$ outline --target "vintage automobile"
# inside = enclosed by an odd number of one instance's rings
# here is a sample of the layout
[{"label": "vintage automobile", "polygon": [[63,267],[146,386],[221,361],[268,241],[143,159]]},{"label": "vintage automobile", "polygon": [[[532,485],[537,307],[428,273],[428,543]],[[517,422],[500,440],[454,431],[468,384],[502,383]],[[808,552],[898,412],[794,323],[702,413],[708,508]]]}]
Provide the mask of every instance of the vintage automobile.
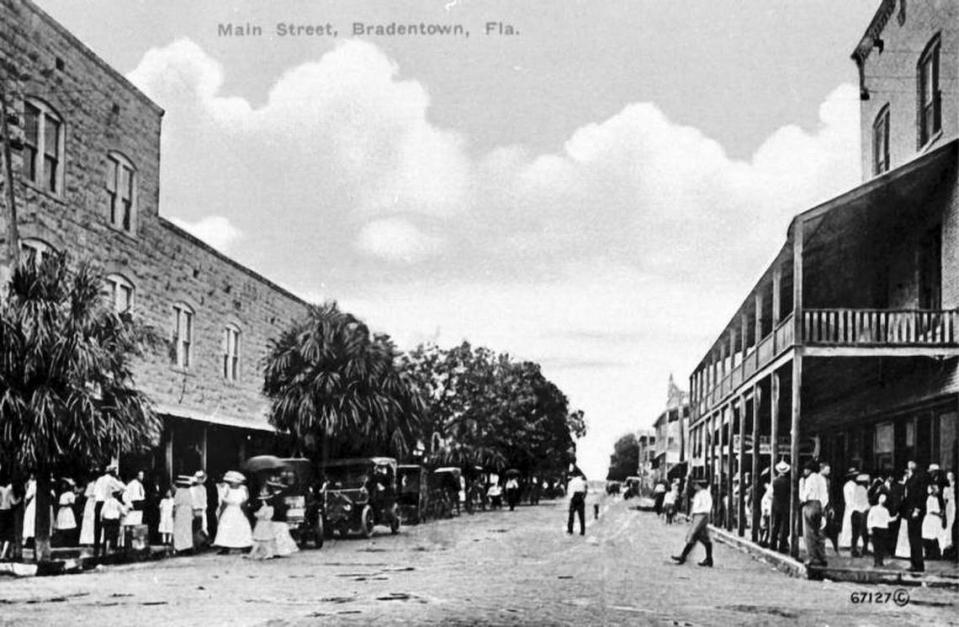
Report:
[{"label": "vintage automobile", "polygon": [[607,495],[619,495],[621,491],[621,482],[614,480],[607,481],[605,490]]},{"label": "vintage automobile", "polygon": [[295,541],[302,546],[311,541],[318,548],[322,548],[324,541],[324,499],[317,493],[312,461],[304,458],[280,458],[264,455],[249,459],[242,466],[249,479],[249,492],[256,495],[264,485],[280,499],[279,503],[286,511],[286,522]]},{"label": "vintage automobile", "polygon": [[398,492],[397,499],[399,516],[402,524],[416,524],[427,521],[428,516],[429,496],[428,475],[426,469],[418,465],[399,465],[397,469],[398,481]]},{"label": "vintage automobile", "polygon": [[459,494],[462,488],[462,472],[460,468],[452,467],[442,467],[434,470],[429,476],[429,486],[430,516],[434,518],[447,518],[460,514],[460,503]]},{"label": "vintage automobile", "polygon": [[397,463],[395,459],[382,457],[344,459],[328,462],[325,468],[325,523],[328,530],[337,532],[343,538],[353,531],[367,538],[371,536],[376,525],[387,525],[394,534],[400,530],[400,520],[397,505]]},{"label": "vintage automobile", "polygon": [[624,498],[627,499],[634,497],[640,496],[641,485],[641,481],[640,477],[634,476],[627,477],[624,483]]}]

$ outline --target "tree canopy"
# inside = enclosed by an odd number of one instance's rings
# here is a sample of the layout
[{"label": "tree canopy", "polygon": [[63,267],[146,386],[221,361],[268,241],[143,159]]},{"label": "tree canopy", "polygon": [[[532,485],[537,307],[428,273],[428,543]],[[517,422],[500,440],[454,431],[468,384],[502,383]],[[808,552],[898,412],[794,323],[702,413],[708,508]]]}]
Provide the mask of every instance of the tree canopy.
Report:
[{"label": "tree canopy", "polygon": [[304,318],[295,322],[270,343],[264,370],[264,393],[271,401],[270,423],[280,431],[293,434],[302,447],[325,456],[333,445],[352,454],[381,454],[389,452],[397,456],[405,456],[415,441],[417,427],[422,411],[422,403],[397,364],[398,351],[388,336],[373,333],[356,317],[340,310],[335,301],[318,306],[311,306]]},{"label": "tree canopy", "polygon": [[130,361],[158,338],[152,330],[136,322],[129,313],[116,313],[104,297],[102,272],[85,260],[72,269],[65,254],[47,256],[39,265],[31,257],[23,261],[14,272],[0,310],[0,466],[22,475],[33,471],[37,480],[36,535],[39,558],[49,557],[50,477],[98,467],[120,452],[138,452],[159,442],[160,422],[146,396],[134,386]]},{"label": "tree canopy", "polygon": [[639,444],[634,433],[629,433],[620,437],[614,445],[614,451],[610,458],[610,464],[606,480],[620,481],[624,481],[627,477],[636,475],[638,470],[639,460]]}]

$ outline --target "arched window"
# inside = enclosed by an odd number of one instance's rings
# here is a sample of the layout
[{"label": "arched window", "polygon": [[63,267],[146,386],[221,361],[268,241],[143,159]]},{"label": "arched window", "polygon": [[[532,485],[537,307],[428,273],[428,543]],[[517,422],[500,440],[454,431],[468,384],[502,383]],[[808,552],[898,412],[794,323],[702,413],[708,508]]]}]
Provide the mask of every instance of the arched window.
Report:
[{"label": "arched window", "polygon": [[134,295],[135,289],[132,283],[122,275],[116,274],[111,274],[106,279],[109,301],[117,312],[125,312],[131,309],[134,303]]},{"label": "arched window", "polygon": [[194,317],[194,312],[192,308],[184,303],[178,303],[173,306],[174,317],[173,338],[173,361],[176,366],[183,368],[189,368],[191,363],[192,341]]},{"label": "arched window", "polygon": [[240,345],[241,335],[240,329],[235,324],[229,324],[224,327],[223,342],[223,355],[222,370],[224,378],[230,381],[237,381],[239,373]]},{"label": "arched window", "polygon": [[55,248],[48,243],[42,240],[34,238],[26,238],[20,240],[20,249],[25,257],[32,257],[35,264],[39,264],[49,255],[57,252]]},{"label": "arched window", "polygon": [[108,156],[108,165],[106,183],[106,187],[108,198],[108,211],[110,223],[115,227],[129,233],[135,232],[137,185],[137,177],[135,168],[130,160],[116,152],[110,152]]},{"label": "arched window", "polygon": [[888,104],[881,109],[874,122],[873,131],[873,174],[879,175],[889,170],[890,165],[889,152],[890,116]]},{"label": "arched window", "polygon": [[941,129],[941,96],[939,76],[940,60],[940,37],[938,33],[929,42],[920,58],[917,69],[918,105],[918,143],[920,148],[926,145]]},{"label": "arched window", "polygon": [[24,127],[25,137],[23,153],[23,175],[25,179],[44,191],[60,195],[62,185],[62,172],[64,160],[64,137],[62,117],[48,104],[35,98],[27,98],[24,107]]}]

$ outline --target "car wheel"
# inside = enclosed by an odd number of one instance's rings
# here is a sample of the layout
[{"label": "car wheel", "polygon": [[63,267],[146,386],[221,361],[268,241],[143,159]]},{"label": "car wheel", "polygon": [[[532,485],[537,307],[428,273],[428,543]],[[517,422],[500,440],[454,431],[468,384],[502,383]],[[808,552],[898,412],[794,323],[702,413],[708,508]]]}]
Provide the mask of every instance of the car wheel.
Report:
[{"label": "car wheel", "polygon": [[360,531],[364,538],[370,538],[373,532],[374,522],[372,507],[367,504],[362,511],[360,523]]}]

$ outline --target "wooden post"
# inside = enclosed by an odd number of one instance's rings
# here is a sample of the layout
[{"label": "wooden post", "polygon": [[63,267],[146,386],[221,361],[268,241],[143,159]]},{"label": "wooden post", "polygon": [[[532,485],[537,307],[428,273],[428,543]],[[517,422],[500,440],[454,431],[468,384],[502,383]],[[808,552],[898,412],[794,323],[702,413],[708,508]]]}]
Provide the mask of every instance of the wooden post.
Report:
[{"label": "wooden post", "polygon": [[729,369],[730,373],[736,366],[735,360],[737,337],[737,332],[735,327],[730,329],[729,336]]},{"label": "wooden post", "polygon": [[801,473],[799,455],[803,348],[802,322],[803,300],[803,254],[804,224],[800,218],[796,223],[793,241],[793,299],[794,353],[792,362],[791,401],[791,434],[790,461],[792,468],[790,517],[790,550],[793,557],[798,559],[798,534],[800,514],[798,486]]},{"label": "wooden post", "polygon": [[167,418],[164,422],[164,428],[166,432],[165,455],[165,467],[169,484],[168,482],[169,487],[173,485],[174,478],[173,455],[174,451],[173,446],[174,431],[172,422]]},{"label": "wooden post", "polygon": [[207,469],[208,453],[208,436],[209,426],[205,423],[202,430],[201,451],[201,471],[202,469],[205,473]]},{"label": "wooden post", "polygon": [[727,446],[727,452],[726,485],[726,522],[725,526],[727,530],[732,530],[732,514],[733,510],[732,493],[732,477],[734,469],[733,444],[733,432],[735,417],[735,411],[731,401],[727,407],[728,411],[728,416],[727,435],[728,439]]},{"label": "wooden post", "polygon": [[[716,440],[716,448],[718,452],[718,463],[714,471],[717,473],[716,481],[717,491],[715,503],[717,514],[724,503],[725,481],[725,469],[726,451],[724,442],[725,430],[724,418],[726,409],[722,408],[715,416]],[[725,524],[724,519],[721,524]]]},{"label": "wooden post", "polygon": [[763,330],[763,300],[762,286],[755,296],[755,329],[754,338],[757,347],[764,337]]},{"label": "wooden post", "polygon": [[[758,542],[761,513],[760,507],[762,498],[759,476],[760,470],[760,430],[759,425],[760,421],[761,389],[758,384],[753,386],[752,436],[753,442],[752,469],[752,504],[752,515],[751,536],[752,542]],[[770,466],[770,479],[772,471]]]},{"label": "wooden post", "polygon": [[782,272],[781,265],[778,261],[774,264],[772,279],[772,326],[774,330],[781,318],[781,294]]},{"label": "wooden post", "polygon": [[779,462],[778,446],[779,430],[780,377],[778,372],[774,371],[771,375],[770,380],[771,389],[770,408],[770,440],[771,444],[770,457],[770,480],[774,478],[773,474],[775,465]]},{"label": "wooden post", "polygon": [[738,426],[739,442],[737,454],[738,478],[739,492],[737,500],[737,513],[738,535],[742,537],[745,533],[745,493],[746,489],[745,480],[745,452],[746,418],[747,416],[745,396],[740,396],[739,401],[739,409]]}]

